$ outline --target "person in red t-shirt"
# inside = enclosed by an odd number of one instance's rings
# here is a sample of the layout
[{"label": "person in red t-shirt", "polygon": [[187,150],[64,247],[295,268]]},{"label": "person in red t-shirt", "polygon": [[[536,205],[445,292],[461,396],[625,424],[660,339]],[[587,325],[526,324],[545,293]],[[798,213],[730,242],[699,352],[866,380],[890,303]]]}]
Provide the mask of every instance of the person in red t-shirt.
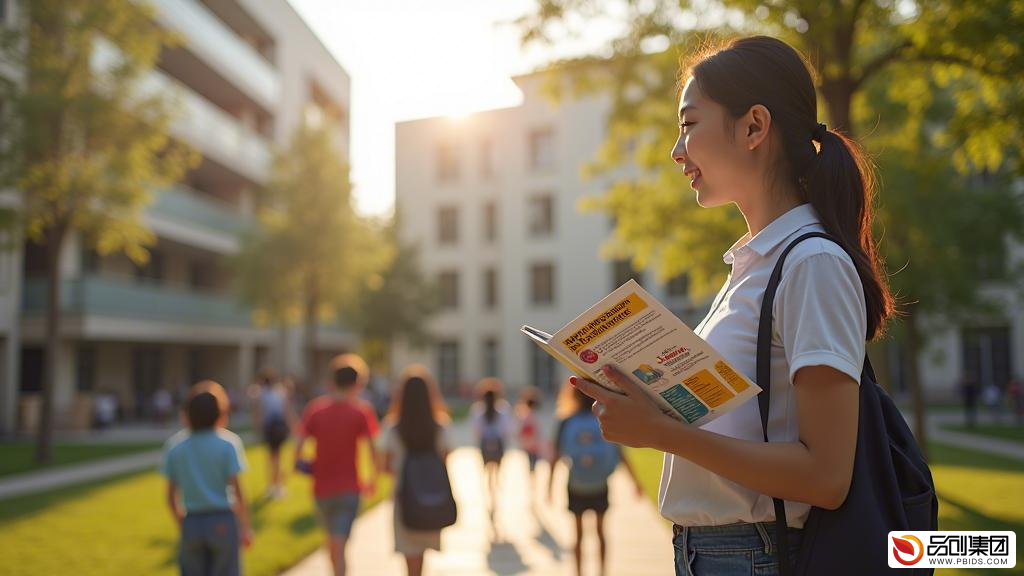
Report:
[{"label": "person in red t-shirt", "polygon": [[377,460],[372,441],[368,442],[374,469],[367,484],[361,486],[357,469],[358,457],[357,444],[360,439],[372,440],[378,432],[378,423],[372,407],[357,398],[368,379],[368,367],[360,357],[352,353],[336,356],[331,362],[332,386],[330,393],[311,401],[304,411],[296,441],[295,463],[298,470],[310,466],[302,460],[302,448],[307,437],[316,440],[316,456],[311,468],[314,494],[319,515],[328,535],[328,548],[336,576],[345,576],[345,546],[359,508],[361,492],[372,493],[377,473],[375,468]]}]

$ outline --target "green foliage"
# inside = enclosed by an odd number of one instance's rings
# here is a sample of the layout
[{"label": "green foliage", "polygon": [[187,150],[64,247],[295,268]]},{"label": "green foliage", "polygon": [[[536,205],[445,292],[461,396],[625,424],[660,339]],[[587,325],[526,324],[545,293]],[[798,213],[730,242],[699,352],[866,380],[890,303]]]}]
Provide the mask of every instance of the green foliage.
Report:
[{"label": "green foliage", "polygon": [[390,247],[382,241],[380,229],[355,214],[351,205],[351,187],[347,167],[341,158],[326,126],[303,125],[295,133],[287,149],[276,154],[271,179],[264,192],[264,207],[259,216],[261,225],[244,243],[243,250],[237,261],[243,299],[257,308],[261,320],[294,323],[299,321],[309,306],[313,306],[316,317],[321,320],[336,319],[344,303],[354,301],[361,285],[390,259]]},{"label": "green foliage", "polygon": [[142,222],[142,211],[151,199],[151,189],[177,181],[198,158],[188,146],[171,140],[168,133],[175,114],[175,103],[163,94],[145,90],[140,81],[152,70],[163,46],[174,44],[175,38],[154,24],[152,7],[129,0],[38,0],[21,5],[22,21],[4,32],[0,47],[1,58],[23,72],[23,78],[9,79],[0,85],[0,101],[6,102],[0,124],[4,140],[0,157],[0,184],[23,192],[20,219],[28,239],[61,241],[68,231],[76,230],[102,253],[123,251],[136,261],[143,261],[154,238]]}]

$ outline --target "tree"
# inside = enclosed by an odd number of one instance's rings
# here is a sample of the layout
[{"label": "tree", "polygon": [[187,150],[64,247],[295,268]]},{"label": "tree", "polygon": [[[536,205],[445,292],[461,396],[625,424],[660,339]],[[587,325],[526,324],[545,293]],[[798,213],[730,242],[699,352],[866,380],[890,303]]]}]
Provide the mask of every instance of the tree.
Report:
[{"label": "tree", "polygon": [[[736,210],[703,210],[681,189],[685,186],[667,157],[676,134],[676,90],[679,56],[693,54],[722,37],[761,32],[782,38],[808,56],[819,72],[816,82],[829,125],[850,134],[865,133],[864,143],[879,158],[885,190],[877,203],[880,246],[890,266],[901,271],[891,279],[905,309],[918,440],[926,447],[923,400],[915,366],[923,337],[916,320],[933,312],[962,315],[985,305],[976,298],[985,276],[978,267],[1005,255],[1004,240],[1022,236],[1021,204],[1007,184],[1009,177],[1023,175],[1024,49],[1019,32],[1024,26],[1021,1],[990,0],[967,3],[938,0],[926,4],[848,0],[833,2],[723,0],[710,6],[660,0],[609,3],[592,0],[539,0],[537,9],[519,20],[524,43],[557,41],[560,35],[573,34],[609,12],[625,16],[625,28],[608,54],[571,59],[554,67],[571,82],[552,82],[552,93],[606,90],[613,99],[607,137],[589,172],[614,175],[614,168],[631,162],[643,170],[640,178],[615,180],[604,195],[590,200],[584,207],[611,213],[617,222],[610,249],[632,256],[635,267],[655,266],[661,279],[689,271],[697,294],[710,292],[723,277],[720,250],[743,232],[744,224]],[[968,234],[983,221],[985,230]],[[984,187],[969,183],[985,179]]]},{"label": "tree", "polygon": [[415,343],[422,343],[426,338],[425,326],[427,318],[437,310],[438,303],[434,289],[423,276],[419,263],[419,252],[416,246],[403,243],[397,238],[397,224],[393,221],[383,232],[382,236],[388,244],[395,247],[393,257],[383,271],[366,277],[354,304],[345,316],[348,325],[360,335],[362,350],[370,366],[382,366],[389,372],[391,346],[397,338],[403,338]]},{"label": "tree", "polygon": [[36,454],[38,463],[50,461],[54,382],[60,342],[60,275],[62,247],[73,232],[102,253],[123,251],[136,262],[144,262],[154,238],[140,218],[154,188],[177,181],[197,158],[191,148],[170,139],[168,131],[175,114],[175,103],[166,96],[145,90],[140,81],[152,70],[162,48],[173,43],[176,38],[156,25],[152,8],[130,0],[38,0],[22,4],[22,17],[17,26],[5,31],[0,46],[2,60],[25,73],[23,81],[5,79],[0,86],[5,107],[2,120],[3,148],[0,158],[0,187],[13,187],[22,194],[17,222],[25,238],[46,247],[47,294],[42,407]]},{"label": "tree", "polygon": [[307,356],[305,380],[308,386],[317,382],[316,346],[318,325],[323,321],[337,318],[345,303],[355,299],[359,286],[388,259],[388,249],[368,222],[357,217],[351,206],[351,187],[347,166],[340,156],[326,121],[315,125],[306,122],[297,129],[288,146],[275,155],[271,177],[265,191],[265,208],[259,213],[260,228],[246,239],[238,262],[243,300],[256,307],[264,319],[284,324],[301,319]]}]

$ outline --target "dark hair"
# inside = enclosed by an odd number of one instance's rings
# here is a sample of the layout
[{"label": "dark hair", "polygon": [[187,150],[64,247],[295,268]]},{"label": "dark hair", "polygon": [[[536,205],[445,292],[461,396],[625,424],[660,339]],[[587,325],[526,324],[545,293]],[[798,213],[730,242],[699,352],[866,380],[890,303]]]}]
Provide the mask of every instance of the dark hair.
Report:
[{"label": "dark hair", "polygon": [[403,444],[407,451],[431,451],[435,449],[437,433],[439,425],[435,417],[433,406],[426,381],[421,376],[413,376],[406,380],[402,388],[402,397],[396,427]]},{"label": "dark hair", "polygon": [[764,36],[736,39],[720,50],[701,53],[681,78],[691,76],[704,95],[723,106],[733,118],[740,118],[754,105],[761,104],[769,110],[782,153],[777,171],[769,175],[777,182],[794,182],[802,200],[811,204],[820,218],[826,232],[835,237],[850,253],[864,288],[867,310],[867,339],[871,341],[883,333],[886,320],[896,312],[884,272],[884,266],[872,234],[872,203],[875,187],[873,166],[854,141],[842,134],[819,125],[817,118],[817,99],[810,66],[802,55],[783,41]]},{"label": "dark hair", "polygon": [[358,383],[365,382],[369,372],[368,366],[360,356],[350,353],[346,353],[334,357],[331,362],[331,373],[333,382],[339,389],[346,390],[351,388]]},{"label": "dark hair", "polygon": [[218,400],[212,393],[203,391],[196,394],[188,400],[187,409],[187,417],[190,429],[194,431],[199,431],[211,429],[216,425],[220,417],[221,413]]},{"label": "dark hair", "polygon": [[279,379],[276,372],[271,368],[263,368],[258,374],[257,378],[259,382],[262,386],[270,386],[276,383]]},{"label": "dark hair", "polygon": [[489,423],[494,421],[497,415],[496,405],[497,395],[494,390],[486,390],[483,395],[483,400],[485,408],[484,416],[487,422]]},{"label": "dark hair", "polygon": [[359,374],[353,367],[344,367],[336,370],[334,373],[334,383],[341,388],[348,388],[355,384],[358,380]]}]

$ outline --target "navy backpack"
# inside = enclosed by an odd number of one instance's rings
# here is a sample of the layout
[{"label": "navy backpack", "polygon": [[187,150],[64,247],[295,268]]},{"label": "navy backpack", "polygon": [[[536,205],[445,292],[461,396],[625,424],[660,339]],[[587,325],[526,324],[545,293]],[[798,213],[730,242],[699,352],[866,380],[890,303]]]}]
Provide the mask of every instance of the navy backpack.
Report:
[{"label": "navy backpack", "polygon": [[[878,384],[870,361],[865,354],[859,389],[859,417],[854,468],[847,498],[837,510],[829,510],[812,507],[805,524],[796,567],[790,567],[788,554],[778,554],[779,573],[783,576],[801,575],[862,576],[888,572],[888,531],[933,531],[938,529],[938,502],[931,473],[912,433],[894,402]],[[763,299],[758,333],[757,382],[762,390],[758,397],[764,440],[768,442],[767,427],[771,385],[770,360],[774,300],[781,277],[785,258],[795,245],[808,238],[820,237],[842,246],[834,237],[820,232],[811,232],[798,237],[785,248],[775,266]],[[789,551],[785,506],[782,500],[773,497],[776,516],[777,550]],[[900,570],[903,574],[933,574],[933,569]]]}]

